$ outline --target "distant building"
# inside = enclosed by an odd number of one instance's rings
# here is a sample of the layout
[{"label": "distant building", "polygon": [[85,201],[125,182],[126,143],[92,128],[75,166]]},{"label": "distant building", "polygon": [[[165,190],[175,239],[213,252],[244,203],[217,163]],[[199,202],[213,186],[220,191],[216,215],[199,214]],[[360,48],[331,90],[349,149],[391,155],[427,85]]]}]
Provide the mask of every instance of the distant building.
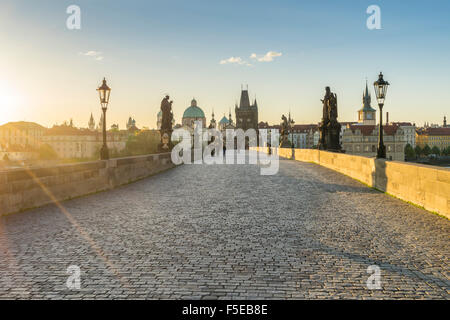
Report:
[{"label": "distant building", "polygon": [[[292,126],[292,132],[289,133],[288,138],[290,142],[294,145],[294,148],[310,149],[315,147],[318,145],[319,137],[318,124],[299,124]],[[268,143],[272,142],[271,141],[271,130],[277,129],[280,134],[281,129],[281,125],[270,125],[266,122],[259,122],[258,129],[268,129]]]},{"label": "distant building", "polygon": [[235,129],[235,126],[232,119],[231,112],[230,110],[229,114],[229,118],[228,118],[224,115],[220,121],[219,120],[218,128],[220,131],[224,131],[227,129]]},{"label": "distant building", "polygon": [[294,148],[309,149],[316,147],[318,145],[319,137],[318,125],[314,124],[299,124],[292,127],[293,134],[289,134],[289,141],[294,144]]},{"label": "distant building", "polygon": [[[103,143],[103,138],[101,133],[96,131],[92,131],[88,129],[81,129],[65,125],[55,126],[47,130],[42,137],[42,143],[45,143],[51,146],[57,154],[59,158],[96,158],[99,154],[99,150]],[[117,152],[121,151],[125,148],[128,137],[128,131],[119,131],[117,132],[107,131],[107,144],[109,149]]]},{"label": "distant building", "polygon": [[136,125],[136,120],[131,117],[130,116],[126,124],[127,131],[128,130],[132,129],[137,128]]},{"label": "distant building", "polygon": [[95,123],[92,112],[89,120],[88,125],[89,130],[94,131],[95,129]]},{"label": "distant building", "polygon": [[[342,122],[341,139],[341,144],[343,149],[348,154],[360,155],[362,156],[373,157],[377,156],[379,127],[376,123],[376,110],[371,107],[371,97],[368,88],[367,81],[365,89],[363,93],[363,107],[358,110],[358,122]],[[388,113],[386,116],[386,125],[383,125],[383,131],[384,143],[386,147],[386,156],[388,160],[404,161],[404,150],[407,143],[414,147],[415,145],[415,125],[408,122],[396,122],[388,123]]]},{"label": "distant building", "polygon": [[442,150],[450,146],[450,127],[445,127],[437,128],[427,127],[429,128],[418,129],[416,132],[416,144],[422,148],[427,145],[431,147],[431,148],[435,146]]},{"label": "distant building", "polygon": [[358,110],[358,123],[365,125],[375,125],[376,123],[376,110],[371,107],[371,96],[369,92],[367,83],[366,81],[366,85],[365,92],[363,92],[363,105],[362,109]]},{"label": "distant building", "polygon": [[431,124],[427,122],[424,123],[424,128],[439,128],[440,126],[439,124],[435,124],[431,123]]},{"label": "distant building", "polygon": [[[342,147],[348,155],[349,154],[371,157],[375,157],[377,153],[378,141],[378,136],[379,126],[375,125],[363,125],[358,124],[354,125],[348,125],[343,134],[342,143]],[[384,139],[384,143],[386,147],[386,156],[388,160],[403,161],[405,156],[404,151],[406,144],[405,136],[403,130],[397,125],[383,125]]]},{"label": "distant building", "polygon": [[197,101],[194,99],[192,99],[191,104],[188,108],[184,111],[182,119],[182,126],[194,129],[195,120],[196,121],[201,121],[203,128],[207,127],[206,126],[206,119],[205,115],[203,111],[200,107],[197,106]]},{"label": "distant building", "polygon": [[41,139],[43,135],[47,129],[37,123],[31,122],[19,121],[21,122],[10,122],[0,126],[0,143],[1,147],[4,151],[11,150],[20,151],[24,151],[27,149],[38,149],[41,143]]},{"label": "distant building", "polygon": [[253,129],[258,130],[258,107],[256,99],[255,99],[253,104],[250,104],[249,93],[248,95],[248,90],[243,90],[242,88],[240,102],[239,107],[236,103],[235,107],[236,121],[236,127],[244,130],[245,131],[250,128]]},{"label": "distant building", "polygon": [[103,114],[102,112],[98,123],[97,124],[97,130],[98,132],[102,132],[103,128]]},{"label": "distant building", "polygon": [[388,124],[399,126],[402,130],[403,134],[404,134],[406,143],[410,145],[414,148],[416,145],[416,128],[415,124],[408,122],[392,122]]},{"label": "distant building", "polygon": [[347,126],[351,125],[358,124],[358,122],[339,122],[341,125],[340,138],[339,136],[340,140],[339,140],[342,147],[342,140],[343,134],[345,130],[346,128],[347,130]]},{"label": "distant building", "polygon": [[[191,101],[191,105],[184,111],[182,118],[182,123],[181,127],[189,131],[191,135],[191,141],[193,147],[194,145],[194,133],[203,134],[207,128],[206,125],[206,118],[204,113],[202,109],[197,105],[197,102],[194,97]],[[195,127],[195,121],[200,121],[202,125],[202,131]],[[207,142],[208,141],[204,140],[202,146],[206,146]]]},{"label": "distant building", "polygon": [[210,123],[209,128],[214,129],[218,128],[217,127],[216,120],[214,118],[214,111],[212,111],[212,117]]},{"label": "distant building", "polygon": [[161,129],[162,119],[162,112],[160,109],[159,112],[157,114],[157,130],[160,130]]}]

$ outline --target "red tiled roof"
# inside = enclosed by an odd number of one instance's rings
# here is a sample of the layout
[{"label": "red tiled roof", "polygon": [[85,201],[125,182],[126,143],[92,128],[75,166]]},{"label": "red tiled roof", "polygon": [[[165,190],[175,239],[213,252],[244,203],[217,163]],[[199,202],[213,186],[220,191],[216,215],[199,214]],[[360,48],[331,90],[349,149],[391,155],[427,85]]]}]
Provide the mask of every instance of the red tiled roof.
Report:
[{"label": "red tiled roof", "polygon": [[[376,130],[377,126],[375,125],[350,125],[350,129],[351,129],[353,133],[357,130],[360,130],[362,135],[367,136],[372,135],[374,130]],[[394,125],[384,125],[383,127],[383,131],[385,135],[395,135],[399,127],[400,126]]]},{"label": "red tiled roof", "polygon": [[318,130],[318,125],[316,124],[297,124],[299,125],[294,125],[293,128],[294,130],[303,131],[310,131],[312,129],[314,131]]},{"label": "red tiled roof", "polygon": [[376,126],[374,125],[350,125],[349,127],[352,131],[354,134],[356,130],[360,130],[362,135],[366,136],[371,135],[375,129]]},{"label": "red tiled roof", "polygon": [[393,122],[390,124],[401,126],[413,126],[413,124],[409,122]]},{"label": "red tiled roof", "polygon": [[398,125],[384,125],[383,128],[384,133],[387,135],[392,135],[396,134],[397,131],[399,127]]},{"label": "red tiled roof", "polygon": [[450,127],[443,127],[439,128],[428,128],[424,130],[421,131],[417,131],[418,134],[428,135],[437,136],[445,136],[449,135],[450,137]]}]

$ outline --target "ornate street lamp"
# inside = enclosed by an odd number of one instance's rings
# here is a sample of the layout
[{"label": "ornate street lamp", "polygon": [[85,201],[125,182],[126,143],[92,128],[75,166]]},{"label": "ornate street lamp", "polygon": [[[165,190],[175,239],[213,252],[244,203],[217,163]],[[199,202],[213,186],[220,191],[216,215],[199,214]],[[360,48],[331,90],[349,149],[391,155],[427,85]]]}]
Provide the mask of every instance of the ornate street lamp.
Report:
[{"label": "ornate street lamp", "polygon": [[101,106],[103,113],[103,122],[102,126],[103,136],[103,145],[100,151],[100,156],[101,160],[108,160],[109,158],[109,152],[107,147],[106,138],[106,112],[109,101],[111,88],[107,86],[106,80],[104,77],[102,85],[96,90],[98,91],[100,100]]},{"label": "ornate street lamp", "polygon": [[384,144],[383,137],[383,108],[386,95],[389,83],[383,79],[383,74],[380,72],[378,80],[374,82],[374,87],[380,111],[379,134],[379,141],[377,153],[377,158],[386,158],[386,148]]}]

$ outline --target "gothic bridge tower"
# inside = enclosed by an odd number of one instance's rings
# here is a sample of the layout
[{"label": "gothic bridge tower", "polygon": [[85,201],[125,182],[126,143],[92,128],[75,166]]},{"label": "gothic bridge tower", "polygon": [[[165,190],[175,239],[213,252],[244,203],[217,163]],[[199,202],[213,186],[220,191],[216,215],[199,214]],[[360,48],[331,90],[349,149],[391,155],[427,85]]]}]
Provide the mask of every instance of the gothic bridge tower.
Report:
[{"label": "gothic bridge tower", "polygon": [[248,85],[245,91],[241,86],[241,95],[240,102],[239,106],[235,105],[236,124],[236,128],[244,129],[244,131],[251,128],[257,131],[258,127],[258,109],[256,97],[253,104],[250,104],[250,101],[248,91]]}]

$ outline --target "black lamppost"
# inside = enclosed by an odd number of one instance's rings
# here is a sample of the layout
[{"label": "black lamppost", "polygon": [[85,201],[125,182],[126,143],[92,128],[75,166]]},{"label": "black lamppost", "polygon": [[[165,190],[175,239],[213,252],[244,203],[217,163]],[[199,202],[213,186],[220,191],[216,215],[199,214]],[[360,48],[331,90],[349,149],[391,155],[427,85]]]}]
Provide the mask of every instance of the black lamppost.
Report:
[{"label": "black lamppost", "polygon": [[289,125],[291,133],[291,139],[292,143],[291,144],[291,148],[294,148],[294,142],[293,129],[294,131],[293,124],[295,123],[293,119],[292,119],[289,111]]},{"label": "black lamppost", "polygon": [[102,126],[103,136],[103,145],[100,151],[100,156],[101,160],[108,160],[109,158],[109,153],[106,141],[106,112],[109,101],[111,88],[110,89],[107,85],[106,80],[104,77],[102,85],[96,90],[99,92],[99,96],[102,109],[103,113],[103,122]]},{"label": "black lamppost", "polygon": [[380,72],[378,80],[374,82],[374,87],[380,111],[379,135],[379,141],[377,153],[377,158],[386,158],[386,148],[384,144],[383,137],[383,108],[386,95],[389,83],[383,79],[383,74]]}]

